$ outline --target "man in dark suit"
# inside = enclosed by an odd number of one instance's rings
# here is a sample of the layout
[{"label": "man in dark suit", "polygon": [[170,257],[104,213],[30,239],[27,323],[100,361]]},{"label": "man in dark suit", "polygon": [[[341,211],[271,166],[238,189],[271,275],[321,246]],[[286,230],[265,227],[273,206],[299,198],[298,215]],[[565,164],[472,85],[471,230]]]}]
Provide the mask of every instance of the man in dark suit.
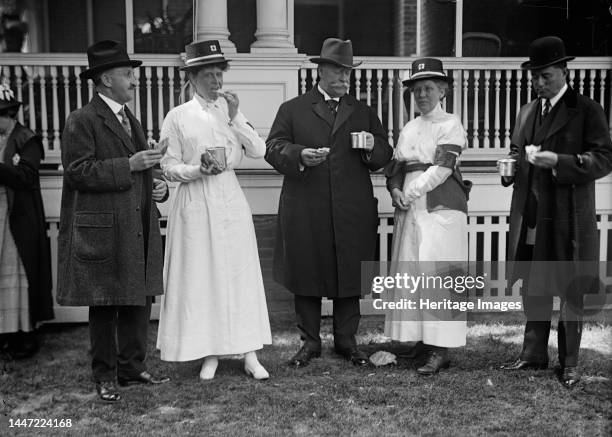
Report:
[{"label": "man in dark suit", "polygon": [[[280,200],[274,262],[274,278],[294,294],[298,326],[305,341],[303,347],[290,361],[291,366],[304,367],[321,352],[320,319],[322,296],[333,299],[335,351],[357,365],[364,366],[368,364],[367,356],[357,348],[355,336],[360,318],[360,262],[374,259],[378,224],[377,201],[373,194],[370,172],[379,169],[391,159],[392,151],[381,123],[372,109],[348,94],[350,74],[354,67],[351,42],[329,37],[323,44],[320,56],[310,60],[318,64],[319,81],[312,90],[281,105],[267,140],[266,160],[284,176]],[[365,149],[352,149],[351,132],[367,131]]]},{"label": "man in dark suit", "polygon": [[169,196],[165,181],[152,178],[152,167],[159,162],[163,152],[157,149],[149,150],[142,127],[125,105],[132,97],[136,83],[132,70],[142,62],[130,60],[124,48],[115,41],[101,41],[88,48],[89,68],[80,74],[83,79],[93,79],[97,93],[88,104],[72,113],[67,120],[62,139],[62,162],[64,171],[59,240],[58,302],[63,305],[88,306],[93,376],[98,394],[103,401],[115,402],[121,399],[114,380],[123,386],[140,383],[159,384],[169,379],[153,377],[145,368],[146,344],[152,297],[163,293],[162,280],[163,255],[156,202],[163,201]]},{"label": "man in dark suit", "polygon": [[[531,70],[533,85],[539,98],[521,107],[513,133],[510,156],[516,159],[517,168],[514,177],[504,177],[501,182],[506,186],[514,184],[510,215],[508,261],[518,261],[509,265],[509,285],[523,278],[523,306],[527,318],[522,352],[519,358],[501,367],[505,370],[543,369],[548,366],[548,353],[547,349],[554,294],[561,297],[561,317],[558,325],[559,377],[564,386],[571,388],[581,379],[577,368],[582,326],[583,295],[591,290],[597,283],[596,273],[599,256],[599,241],[596,224],[595,203],[595,180],[604,176],[612,170],[612,145],[604,111],[600,105],[589,98],[576,93],[567,83],[567,62],[575,58],[566,55],[563,41],[556,37],[544,37],[534,41],[529,48],[530,60],[522,64],[522,68]],[[588,281],[589,269],[593,274]]]}]

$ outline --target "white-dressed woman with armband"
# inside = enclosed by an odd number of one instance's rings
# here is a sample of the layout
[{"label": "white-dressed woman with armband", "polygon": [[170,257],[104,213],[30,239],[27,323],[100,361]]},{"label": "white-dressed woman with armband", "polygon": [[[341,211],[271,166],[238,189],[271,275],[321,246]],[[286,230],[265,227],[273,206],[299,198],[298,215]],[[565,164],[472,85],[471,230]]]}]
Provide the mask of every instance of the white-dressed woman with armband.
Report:
[{"label": "white-dressed woman with armband", "polygon": [[[457,166],[458,158],[466,144],[465,132],[458,117],[442,110],[441,101],[448,91],[448,78],[444,72],[441,61],[431,58],[422,58],[412,64],[412,74],[404,82],[412,92],[421,115],[405,125],[401,132],[393,159],[386,169],[387,185],[396,208],[391,260],[399,271],[408,268],[413,276],[431,270],[433,262],[467,262],[467,194],[469,190],[463,180]],[[413,359],[423,355],[426,362],[416,370],[420,375],[431,375],[450,365],[447,348],[464,346],[466,341],[466,325],[465,314],[459,315],[450,311],[419,311],[391,310],[386,314],[385,333],[393,340],[404,342],[417,342],[410,354]],[[451,297],[451,292],[443,289],[432,290],[421,286],[418,290],[394,289],[387,298],[397,302],[404,298],[412,299],[419,306],[421,298],[426,299],[430,297],[437,301],[446,296]]]},{"label": "white-dressed woman with armband", "polygon": [[[165,293],[162,299],[157,345],[161,352],[161,359],[168,361],[185,361],[205,358],[199,375],[201,379],[213,379],[220,356],[244,354],[244,371],[256,379],[267,379],[270,375],[259,362],[255,351],[272,342],[257,246],[251,212],[234,171],[244,155],[254,158],[263,158],[265,151],[265,143],[238,109],[237,94],[222,91],[223,75],[228,66],[217,41],[194,42],[186,47],[187,57],[185,69],[196,92],[193,99],[171,110],[164,120],[160,136],[162,141],[168,141],[168,148],[161,162],[163,173],[171,181],[180,182],[174,195],[169,213],[165,253],[164,276]],[[205,153],[209,147],[225,147],[226,166]]]}]

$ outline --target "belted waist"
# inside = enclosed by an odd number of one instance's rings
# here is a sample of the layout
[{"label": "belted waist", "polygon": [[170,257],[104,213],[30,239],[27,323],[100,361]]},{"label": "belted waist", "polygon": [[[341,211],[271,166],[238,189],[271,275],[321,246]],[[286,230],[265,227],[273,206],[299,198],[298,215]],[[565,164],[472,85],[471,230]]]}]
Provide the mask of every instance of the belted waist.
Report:
[{"label": "belted waist", "polygon": [[419,171],[425,171],[430,167],[433,165],[429,163],[402,161],[398,164],[400,164],[400,170],[405,174],[412,172]]}]

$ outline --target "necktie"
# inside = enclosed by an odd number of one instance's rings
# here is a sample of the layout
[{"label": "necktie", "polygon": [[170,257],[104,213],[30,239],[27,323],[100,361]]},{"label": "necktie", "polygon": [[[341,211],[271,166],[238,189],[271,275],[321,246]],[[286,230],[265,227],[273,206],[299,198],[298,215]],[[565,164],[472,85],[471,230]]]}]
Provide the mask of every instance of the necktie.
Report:
[{"label": "necktie", "polygon": [[549,99],[545,99],[544,105],[542,113],[542,118],[545,118],[549,113],[551,109],[551,104]]},{"label": "necktie", "polygon": [[334,116],[336,115],[336,111],[339,104],[339,102],[335,100],[331,99],[329,100],[326,101],[326,102],[331,111]]},{"label": "necktie", "polygon": [[129,120],[123,106],[118,112],[117,114],[120,116],[121,120],[121,124],[124,129],[128,135],[129,136],[131,137],[131,128]]}]

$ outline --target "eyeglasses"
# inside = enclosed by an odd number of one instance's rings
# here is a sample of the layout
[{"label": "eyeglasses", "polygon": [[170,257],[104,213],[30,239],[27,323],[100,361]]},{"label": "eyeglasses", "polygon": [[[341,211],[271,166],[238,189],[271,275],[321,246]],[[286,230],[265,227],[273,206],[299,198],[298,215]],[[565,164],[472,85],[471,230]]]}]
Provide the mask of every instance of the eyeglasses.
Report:
[{"label": "eyeglasses", "polygon": [[413,94],[418,95],[422,94],[423,92],[427,95],[431,95],[434,91],[439,91],[434,87],[430,86],[418,87],[418,86],[410,89]]}]

